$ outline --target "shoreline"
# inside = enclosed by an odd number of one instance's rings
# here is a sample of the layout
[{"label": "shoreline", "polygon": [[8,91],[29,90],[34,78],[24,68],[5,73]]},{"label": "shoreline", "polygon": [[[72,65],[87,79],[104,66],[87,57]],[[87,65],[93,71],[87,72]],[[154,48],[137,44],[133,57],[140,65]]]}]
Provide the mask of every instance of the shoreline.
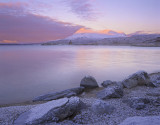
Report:
[{"label": "shoreline", "polygon": [[[28,100],[30,101],[26,101],[17,103],[3,104],[0,104],[0,108],[4,107],[17,106],[23,106],[32,105],[41,104],[46,102],[48,101],[44,101],[34,102],[32,100]],[[160,75],[160,72],[153,72],[155,73],[150,73],[149,76],[156,75]],[[101,86],[98,88],[103,89],[103,87]]]},{"label": "shoreline", "polygon": [[105,44],[74,44],[70,45],[68,44],[43,44],[45,45],[41,44],[41,46],[59,46],[57,45],[64,46],[118,46],[122,47],[120,46],[134,47],[160,47],[160,45],[156,46],[142,45],[124,45],[118,44],[120,45],[114,44],[110,45],[109,43],[109,45]]},{"label": "shoreline", "polygon": [[[46,125],[62,125],[69,124],[73,125],[90,124],[97,125],[99,124],[118,125],[124,121],[127,118],[135,116],[140,116],[144,117],[149,116],[160,116],[160,109],[159,111],[160,102],[157,106],[157,102],[153,101],[160,97],[160,83],[156,84],[158,85],[157,87],[145,86],[135,86],[131,88],[123,88],[123,96],[121,96],[117,98],[101,99],[97,98],[97,93],[98,93],[106,89],[111,87],[111,88],[115,86],[114,82],[111,84],[106,88],[104,87],[105,86],[96,88],[84,90],[81,94],[77,95],[74,96],[78,98],[84,103],[91,108],[87,108],[81,109],[81,111],[80,112],[76,112],[76,115],[66,119],[57,123],[53,122],[51,124],[49,123],[43,124]],[[24,113],[29,111],[35,107],[45,104],[52,101],[38,101],[34,102],[32,101],[28,101],[26,102],[13,104],[1,105],[0,108],[0,124],[8,124],[13,125],[16,119]],[[114,111],[110,114],[98,114],[89,109],[93,108],[92,107],[92,105],[96,104],[97,101],[103,102],[102,105],[105,101],[108,105],[114,106]],[[148,104],[148,103],[142,105],[138,103],[136,103],[137,106],[141,106],[136,109],[134,107],[130,107],[129,103],[126,103],[125,100],[133,99],[133,101],[133,102],[137,102],[134,99],[140,99],[141,101],[144,99],[149,99],[154,102]],[[157,73],[152,73],[148,74],[150,77],[151,81],[153,81],[157,78],[159,81],[160,79],[160,72],[155,72]],[[116,84],[120,86],[122,85],[117,82]],[[140,76],[139,72],[137,72],[137,76],[139,74]],[[66,91],[62,91],[64,92],[68,92],[68,90]],[[131,76],[135,76],[134,74]],[[92,78],[94,77],[90,77],[88,78]],[[69,99],[73,97],[68,98]]]},{"label": "shoreline", "polygon": [[73,45],[65,44],[0,44],[0,46],[33,46],[31,45],[36,46],[117,46],[122,47],[120,46],[133,47],[160,47],[160,45],[130,45],[116,44],[71,44]]}]

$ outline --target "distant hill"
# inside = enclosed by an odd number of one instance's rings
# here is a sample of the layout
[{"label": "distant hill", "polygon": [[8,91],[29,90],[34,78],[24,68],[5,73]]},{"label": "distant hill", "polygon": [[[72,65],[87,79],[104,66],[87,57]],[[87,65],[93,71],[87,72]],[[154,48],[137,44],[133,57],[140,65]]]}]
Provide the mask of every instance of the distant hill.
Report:
[{"label": "distant hill", "polygon": [[0,47],[2,45],[8,45],[6,46],[11,45],[9,46],[14,45],[41,45],[43,43],[0,43]]},{"label": "distant hill", "polygon": [[146,35],[140,34],[142,35],[135,35],[128,37],[111,38],[107,38],[97,41],[98,44],[103,45],[123,45],[138,46],[149,46],[153,47],[156,46],[154,47],[158,46],[156,47],[160,46],[160,34],[144,34]]},{"label": "distant hill", "polygon": [[106,34],[90,33],[77,33],[79,34],[75,34],[65,39],[52,41],[41,44],[44,45],[116,45],[139,46],[151,46],[156,47],[160,46],[160,34],[140,34],[136,35],[128,36],[122,33],[120,34],[116,33],[111,35]]}]

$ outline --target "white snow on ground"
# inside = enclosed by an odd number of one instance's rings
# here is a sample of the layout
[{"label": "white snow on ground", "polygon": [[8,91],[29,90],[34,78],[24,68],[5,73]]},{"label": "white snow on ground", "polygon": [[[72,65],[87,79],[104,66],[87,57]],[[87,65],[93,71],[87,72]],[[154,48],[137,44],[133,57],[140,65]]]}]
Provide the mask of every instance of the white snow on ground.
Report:
[{"label": "white snow on ground", "polygon": [[44,115],[49,111],[54,108],[56,108],[64,105],[68,102],[68,98],[63,98],[61,99],[50,101],[44,104],[41,104],[35,107],[30,110],[31,111],[31,115],[30,113],[28,120],[27,118],[26,122],[34,121],[32,120],[38,119],[42,117]]},{"label": "white snow on ground", "polygon": [[125,37],[125,35],[123,34],[117,34],[119,33],[111,35],[96,33],[76,33],[78,34],[73,34],[73,35],[66,38],[67,39],[71,40],[79,38],[83,38],[96,39],[101,39],[108,38],[121,37]]}]

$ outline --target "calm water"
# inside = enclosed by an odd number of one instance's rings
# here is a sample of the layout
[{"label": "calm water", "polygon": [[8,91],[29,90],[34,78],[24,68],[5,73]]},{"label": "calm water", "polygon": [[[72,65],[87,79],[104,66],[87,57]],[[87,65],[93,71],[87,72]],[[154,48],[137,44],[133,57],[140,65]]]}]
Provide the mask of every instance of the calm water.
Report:
[{"label": "calm water", "polygon": [[49,92],[53,92],[70,88],[79,86],[81,79],[86,75],[90,75],[94,76],[99,83],[105,80],[122,80],[127,76],[139,70],[144,70],[150,73],[153,72],[160,71],[160,47],[155,48],[153,47],[149,48],[141,47],[134,47],[96,46],[0,46],[0,104],[6,104],[11,103],[22,102],[33,99],[35,97]]}]

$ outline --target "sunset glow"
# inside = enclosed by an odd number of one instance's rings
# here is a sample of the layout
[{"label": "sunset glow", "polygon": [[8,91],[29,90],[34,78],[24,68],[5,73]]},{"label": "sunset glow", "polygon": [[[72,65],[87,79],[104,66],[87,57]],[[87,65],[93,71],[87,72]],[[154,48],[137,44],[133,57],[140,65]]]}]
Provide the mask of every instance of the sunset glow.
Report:
[{"label": "sunset glow", "polygon": [[75,0],[47,0],[43,1],[37,0],[0,0],[0,43],[4,43],[8,41],[15,43],[15,41],[19,43],[33,43],[49,41],[53,40],[62,39],[70,36],[75,33],[94,33],[107,34],[112,35],[113,31],[120,33],[130,34],[133,33],[160,33],[160,18],[159,14],[160,10],[160,1],[158,0],[122,0]]}]

